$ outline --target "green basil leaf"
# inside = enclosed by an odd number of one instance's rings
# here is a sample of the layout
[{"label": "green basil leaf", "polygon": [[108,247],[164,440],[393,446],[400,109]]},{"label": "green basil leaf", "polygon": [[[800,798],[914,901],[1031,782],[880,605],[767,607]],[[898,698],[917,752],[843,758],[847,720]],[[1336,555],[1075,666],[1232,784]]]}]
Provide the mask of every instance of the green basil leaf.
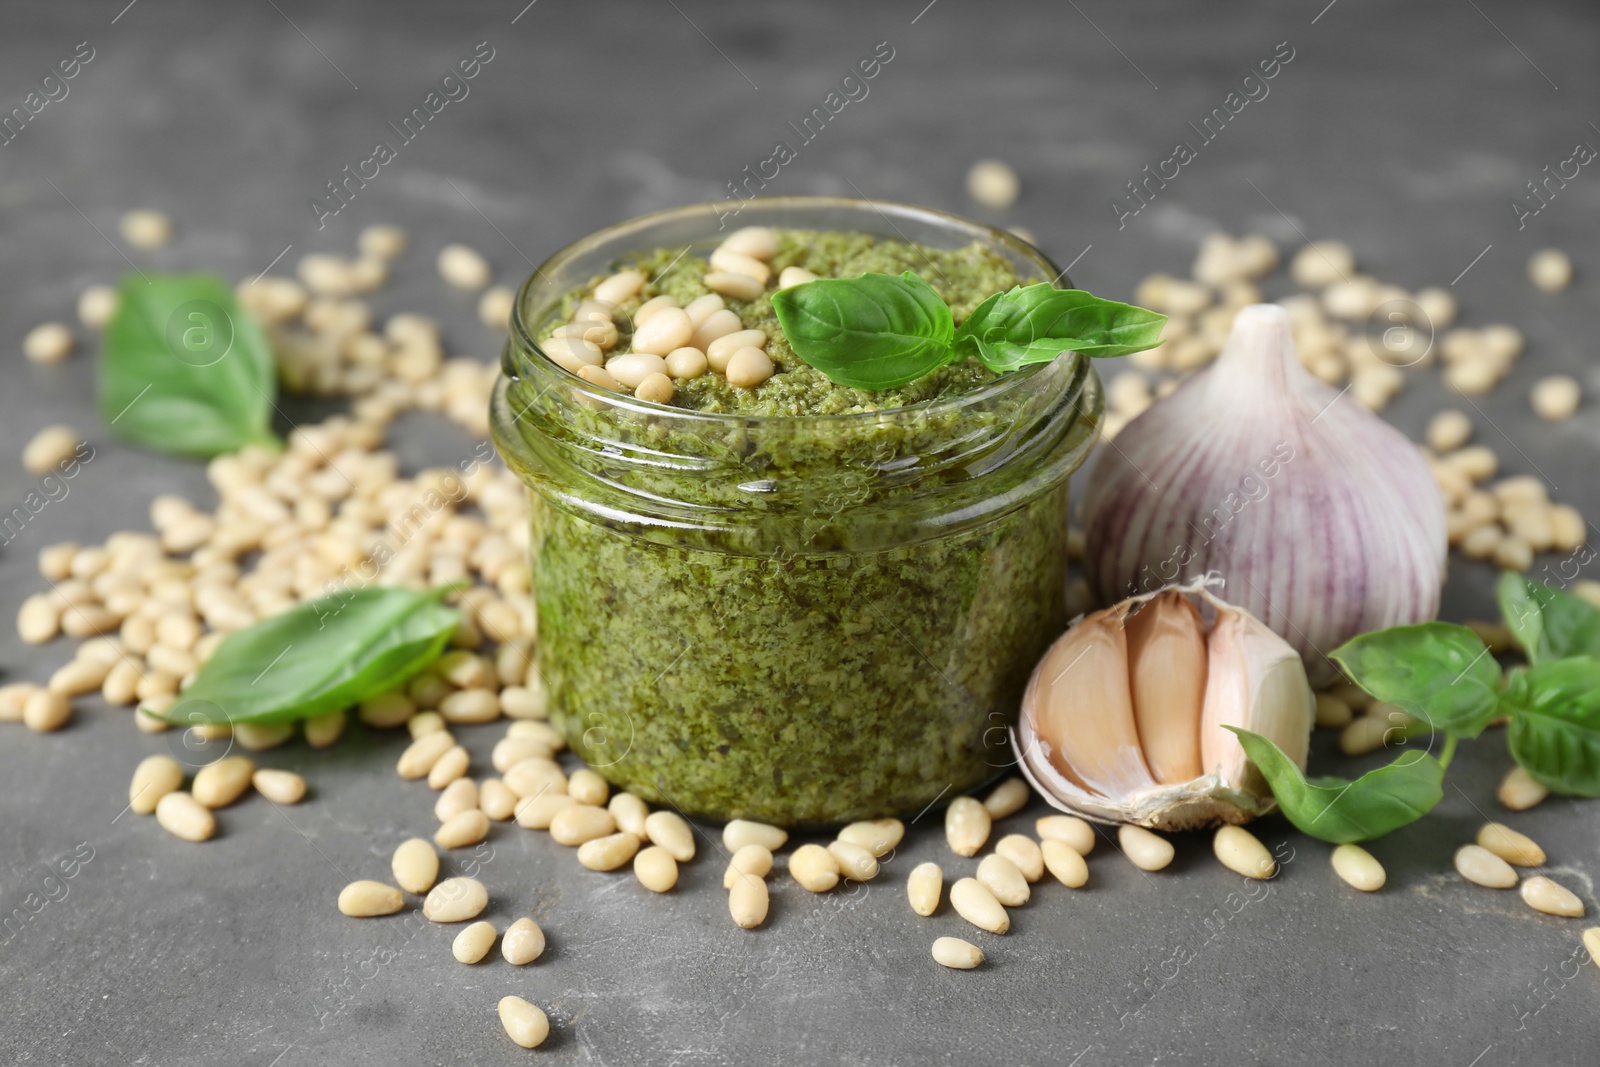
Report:
[{"label": "green basil leaf", "polygon": [[870,390],[893,388],[910,383],[953,359],[954,322],[950,308],[934,289],[910,270],[898,277],[870,272],[853,279],[820,279],[773,293],[772,303],[792,351],[836,384]]},{"label": "green basil leaf", "polygon": [[1047,282],[1014,288],[985,301],[965,320],[955,338],[959,354],[974,355],[990,368],[1001,374],[1031,363],[1047,362],[1070,350],[1096,358],[1121,356],[1159,346],[1167,317],[1129,304],[1105,300],[1083,290],[1057,289]]},{"label": "green basil leaf", "polygon": [[1442,799],[1443,764],[1425,751],[1406,751],[1389,764],[1351,780],[1331,776],[1308,778],[1271,740],[1259,734],[1230,726],[1251,760],[1268,781],[1280,809],[1293,825],[1315,838],[1334,843],[1350,843],[1374,839],[1413,822],[1432,810]]},{"label": "green basil leaf", "polygon": [[214,722],[271,724],[294,721],[345,708],[395,686],[426,667],[443,651],[461,618],[459,612],[441,602],[453,589],[419,590],[371,587],[310,601],[227,636],[200,669],[194,682],[161,717],[183,724]]},{"label": "green basil leaf", "polygon": [[1467,627],[1436,622],[1390,628],[1360,635],[1332,652],[1331,656],[1357,685],[1376,698],[1393,703],[1441,731],[1468,738],[1477,736],[1497,713],[1501,669],[1481,639]]},{"label": "green basil leaf", "polygon": [[1517,643],[1534,664],[1576,656],[1600,657],[1600,610],[1579,597],[1559,589],[1529,580],[1517,573],[1509,571],[1502,574],[1497,587],[1498,599],[1506,623]]},{"label": "green basil leaf", "polygon": [[1590,797],[1600,796],[1600,661],[1586,656],[1541,663],[1512,673],[1502,700],[1512,717],[1508,730],[1508,745],[1514,759],[1536,780],[1557,793]]},{"label": "green basil leaf", "polygon": [[99,381],[100,413],[118,437],[160,451],[205,458],[253,443],[277,443],[270,429],[276,386],[275,369],[269,343],[253,319],[239,309],[229,288],[221,279],[208,275],[144,277],[130,274],[120,284],[116,311],[105,331]]}]

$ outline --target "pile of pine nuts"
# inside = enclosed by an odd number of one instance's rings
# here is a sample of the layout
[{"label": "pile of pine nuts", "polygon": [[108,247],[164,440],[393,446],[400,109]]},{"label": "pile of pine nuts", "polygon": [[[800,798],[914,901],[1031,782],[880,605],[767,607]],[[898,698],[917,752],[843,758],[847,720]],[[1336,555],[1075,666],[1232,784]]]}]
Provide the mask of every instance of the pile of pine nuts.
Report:
[{"label": "pile of pine nuts", "polygon": [[[659,404],[671,402],[676,382],[696,378],[710,371],[723,375],[732,386],[754,390],[771,377],[775,366],[766,351],[767,337],[763,330],[747,328],[724,297],[747,303],[760,297],[773,279],[769,263],[778,251],[776,235],[768,227],[747,227],[730,234],[709,256],[704,282],[711,292],[680,308],[676,299],[666,293],[637,302],[649,279],[639,269],[625,269],[597,281],[566,324],[558,326],[542,344],[543,352],[553,361],[593,385]],[[778,290],[814,280],[816,276],[803,268],[789,267],[775,280]],[[636,303],[626,337],[618,325],[629,321],[625,309]]]}]

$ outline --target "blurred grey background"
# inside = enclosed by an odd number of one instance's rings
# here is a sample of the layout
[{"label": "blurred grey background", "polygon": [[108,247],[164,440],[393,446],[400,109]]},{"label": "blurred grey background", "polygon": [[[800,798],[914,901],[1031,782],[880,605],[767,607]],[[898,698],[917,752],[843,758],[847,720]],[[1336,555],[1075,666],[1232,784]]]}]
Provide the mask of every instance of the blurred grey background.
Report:
[{"label": "blurred grey background", "polygon": [[[0,150],[0,455],[12,457],[46,423],[72,423],[97,445],[96,459],[0,556],[0,606],[37,590],[37,549],[145,525],[148,499],[163,491],[210,499],[202,466],[112,444],[94,412],[92,337],[68,363],[41,368],[20,358],[20,338],[40,320],[70,321],[77,292],[130,270],[211,270],[238,281],[317,249],[350,253],[362,225],[394,221],[412,233],[412,250],[373,306],[440,316],[450,352],[494,359],[500,341],[431,267],[445,241],[475,245],[510,285],[565,242],[630,214],[722,196],[782,140],[799,147],[768,192],[861,195],[926,204],[1029,230],[1082,287],[1121,298],[1149,271],[1185,273],[1207,232],[1267,233],[1288,253],[1309,237],[1350,241],[1364,270],[1408,288],[1453,284],[1468,325],[1511,321],[1528,335],[1528,355],[1482,409],[1481,435],[1511,473],[1543,473],[1555,498],[1596,510],[1600,423],[1592,404],[1570,423],[1538,425],[1527,410],[1531,381],[1560,370],[1600,390],[1593,356],[1600,180],[1587,166],[1522,227],[1509,202],[1581,142],[1600,145],[1600,12],[1579,2],[1003,3],[951,0],[861,3],[344,3],[10,2],[0,13],[0,113],[15,107],[85,41],[93,59]],[[1260,832],[1289,861],[1273,884],[1248,887],[1212,862],[1205,838],[1184,842],[1171,871],[1146,877],[1103,846],[1087,891],[1042,887],[1005,938],[981,938],[992,963],[974,974],[943,971],[927,958],[933,935],[968,933],[952,915],[919,921],[904,904],[904,873],[945,851],[938,832],[915,832],[876,883],[819,899],[780,893],[767,928],[747,934],[727,921],[718,861],[693,864],[675,896],[651,900],[629,878],[592,875],[542,836],[500,829],[480,856],[498,924],[532,912],[550,932],[552,951],[533,968],[461,967],[449,958],[450,929],[342,920],[332,901],[349,878],[384,875],[393,842],[431,820],[432,795],[398,787],[390,770],[400,739],[362,734],[326,753],[291,746],[263,760],[305,772],[314,799],[286,814],[259,803],[228,812],[223,838],[191,848],[122,809],[133,765],[167,744],[87,699],[70,730],[48,737],[0,726],[0,915],[42,889],[56,859],[86,845],[94,856],[19,932],[0,935],[0,1062],[181,1064],[458,1063],[732,1064],[736,1063],[1325,1064],[1398,1062],[1468,1066],[1593,1062],[1598,973],[1574,950],[1582,923],[1533,914],[1513,895],[1466,887],[1449,870],[1450,855],[1495,808],[1492,785],[1511,764],[1494,733],[1458,756],[1437,814],[1372,846],[1391,873],[1381,896],[1359,899],[1327,871],[1326,848],[1273,819]],[[1294,58],[1149,206],[1120,222],[1110,203],[1285,41]],[[476,79],[337,214],[320,219],[309,205],[482,42],[494,51]],[[1555,799],[1519,820],[1592,909],[1600,822],[1581,804]],[[800,146],[790,130],[884,42],[894,58],[814,139]],[[510,1045],[493,1012],[508,991],[547,1007],[555,1034],[537,1054]],[[963,175],[982,156],[1009,161],[1024,183],[1017,205],[997,213],[967,199]],[[416,417],[400,423],[393,447],[417,465],[466,446],[454,428]],[[1415,375],[1386,415],[1410,433],[1451,400],[1435,372]],[[121,242],[116,219],[134,206],[167,211],[177,230],[169,248],[142,254]],[[0,635],[3,680],[43,680],[70,648],[22,646],[8,625]],[[1445,615],[1489,616],[1489,568],[1455,561]],[[1572,253],[1579,280],[1553,297],[1530,287],[1523,265],[1546,244]],[[0,463],[0,499],[7,509],[35,486],[12,458]],[[285,403],[296,422],[332,407]]]}]

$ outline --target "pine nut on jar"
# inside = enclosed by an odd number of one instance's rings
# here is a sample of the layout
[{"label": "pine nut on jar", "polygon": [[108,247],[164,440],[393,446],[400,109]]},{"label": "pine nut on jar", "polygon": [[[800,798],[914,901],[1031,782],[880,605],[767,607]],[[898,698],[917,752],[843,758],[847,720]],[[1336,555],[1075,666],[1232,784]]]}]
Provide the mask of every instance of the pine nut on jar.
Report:
[{"label": "pine nut on jar", "polygon": [[[691,814],[805,827],[900,815],[983,784],[1012,762],[1003,747],[1030,669],[1065,622],[1067,483],[1096,437],[1102,412],[1100,385],[1087,360],[1073,353],[1000,376],[973,360],[954,362],[902,387],[869,392],[834,384],[790,350],[769,299],[786,267],[800,267],[824,278],[915,271],[950,305],[958,323],[985,297],[1013,286],[1065,277],[1035,249],[998,229],[926,209],[842,198],[747,200],[730,227],[706,204],[644,216],[589,235],[551,257],[520,290],[490,415],[500,455],[531,489],[538,670],[548,687],[550,719],[580,756],[619,788]],[[579,311],[609,314],[620,334],[606,359],[628,355],[637,307],[664,294],[686,308],[714,292],[742,329],[762,331],[774,374],[747,388],[715,370],[679,381],[665,403],[594,385],[550,357],[542,346]],[[751,299],[706,283],[709,256],[730,233],[760,227],[772,275]],[[598,295],[618,276],[631,282],[621,299],[597,306]]]}]

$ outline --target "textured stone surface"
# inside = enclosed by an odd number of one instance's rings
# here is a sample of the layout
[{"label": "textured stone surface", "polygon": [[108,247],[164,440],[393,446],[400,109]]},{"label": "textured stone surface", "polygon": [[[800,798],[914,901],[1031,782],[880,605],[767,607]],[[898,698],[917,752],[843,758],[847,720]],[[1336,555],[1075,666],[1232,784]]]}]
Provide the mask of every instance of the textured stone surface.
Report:
[{"label": "textured stone surface", "polygon": [[[456,238],[482,249],[508,284],[565,241],[636,212],[714,196],[787,139],[799,150],[768,191],[861,194],[925,203],[1028,227],[1084,287],[1119,295],[1150,269],[1187,269],[1198,237],[1214,228],[1349,239],[1367,269],[1408,287],[1448,283],[1492,245],[1456,285],[1470,324],[1510,320],[1528,332],[1530,353],[1476,419],[1510,471],[1546,474],[1559,497],[1600,509],[1592,471],[1600,427],[1592,408],[1559,428],[1534,425],[1525,396],[1537,376],[1561,368],[1600,388],[1590,359],[1599,179],[1584,169],[1519,233],[1507,200],[1594,131],[1596,13],[1581,3],[1280,5],[895,3],[774,5],[534,3],[448,5],[174,4],[8,5],[0,41],[0,108],[20,107],[31,85],[86,39],[96,56],[0,155],[1,454],[13,457],[41,425],[64,420],[91,434],[97,457],[0,555],[0,605],[38,589],[36,550],[144,524],[147,500],[163,490],[209,497],[201,466],[111,445],[93,410],[90,354],[47,368],[22,362],[19,339],[37,321],[69,318],[76,292],[128,269],[210,269],[241,279],[315,249],[346,251],[366,222],[402,222],[414,245],[378,310],[423,306],[443,316],[451,350],[492,358],[498,343],[431,269],[437,247]],[[947,911],[919,920],[904,902],[904,876],[924,858],[966,875],[925,817],[872,885],[816,898],[779,879],[766,927],[742,932],[730,923],[711,837],[674,892],[657,898],[625,875],[593,874],[544,835],[498,827],[477,859],[497,927],[530,913],[550,935],[550,950],[530,968],[453,963],[450,927],[338,915],[337,891],[354,878],[385,877],[395,844],[432,826],[432,792],[391,772],[403,738],[361,733],[324,753],[292,746],[261,761],[302,771],[312,786],[307,804],[278,811],[256,798],[221,813],[218,839],[190,846],[122,808],[137,760],[172,745],[85,699],[71,728],[48,738],[0,726],[0,913],[44,903],[18,933],[0,932],[0,1059],[21,1064],[526,1063],[494,1016],[499,997],[517,993],[549,1011],[553,1035],[536,1055],[551,1063],[1409,1063],[1446,1065],[1585,1062],[1593,1058],[1595,971],[1576,950],[1582,923],[1534,914],[1515,895],[1462,884],[1449,857],[1497,807],[1492,784],[1511,765],[1497,731],[1458,755],[1438,814],[1371,847],[1390,872],[1381,894],[1359,895],[1333,877],[1326,847],[1269,820],[1259,831],[1283,862],[1278,880],[1250,886],[1214,863],[1206,839],[1182,840],[1172,868],[1145,875],[1101,842],[1083,891],[1042,884],[1004,938],[973,932]],[[320,233],[306,202],[482,40],[496,52],[477,78]],[[1287,39],[1294,60],[1121,231],[1106,204]],[[1555,799],[1508,821],[1546,846],[1557,878],[1595,907],[1596,808]],[[896,50],[869,89],[805,145],[790,130],[881,40]],[[962,191],[965,168],[980,155],[1008,159],[1023,176],[1023,200],[1003,214],[973,208]],[[1580,281],[1564,296],[1537,294],[1522,273],[1529,252],[1558,242],[1576,255]],[[462,433],[413,417],[396,443],[408,463],[447,460],[471,447]],[[135,205],[171,212],[177,239],[156,254],[124,248],[115,220]],[[4,679],[44,679],[69,646],[22,647],[8,625],[0,633]],[[1456,562],[1445,608],[1451,618],[1488,614],[1489,571]],[[1410,383],[1390,415],[1411,432],[1449,399],[1431,371]],[[928,953],[941,933],[977,942],[990,961],[975,972],[947,972]],[[0,499],[8,510],[35,485],[12,459],[0,463]],[[64,883],[50,873],[75,848],[93,857]],[[499,729],[463,731],[483,765]],[[285,421],[327,409],[285,402]],[[1338,766],[1325,736],[1314,758]],[[1029,826],[1033,809],[996,831]]]}]

